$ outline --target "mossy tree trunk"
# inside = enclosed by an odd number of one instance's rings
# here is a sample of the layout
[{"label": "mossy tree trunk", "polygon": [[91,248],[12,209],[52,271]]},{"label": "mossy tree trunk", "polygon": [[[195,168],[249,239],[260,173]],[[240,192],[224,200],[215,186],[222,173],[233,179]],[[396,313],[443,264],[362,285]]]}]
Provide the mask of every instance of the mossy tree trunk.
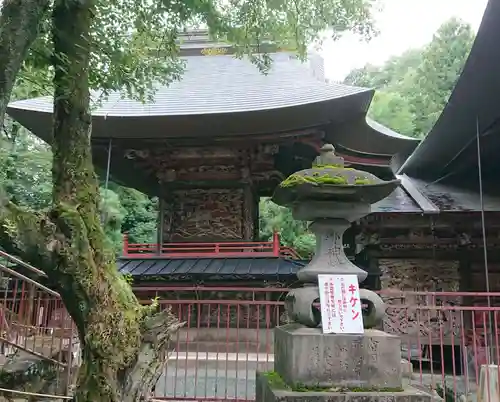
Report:
[{"label": "mossy tree trunk", "polygon": [[93,169],[90,143],[91,121],[89,109],[89,88],[88,83],[91,40],[90,31],[93,11],[93,0],[56,0],[52,13],[54,50],[53,63],[55,73],[54,80],[53,180],[53,207],[48,214],[27,212],[4,199],[0,209],[0,241],[5,248],[43,269],[57,288],[76,325],[82,344],[83,358],[74,399],[79,402],[135,402],[147,400],[164,366],[170,338],[180,325],[170,312],[155,313],[151,307],[141,307],[131,288],[118,273],[112,252],[106,248],[105,237],[98,213],[99,201],[98,182]]}]

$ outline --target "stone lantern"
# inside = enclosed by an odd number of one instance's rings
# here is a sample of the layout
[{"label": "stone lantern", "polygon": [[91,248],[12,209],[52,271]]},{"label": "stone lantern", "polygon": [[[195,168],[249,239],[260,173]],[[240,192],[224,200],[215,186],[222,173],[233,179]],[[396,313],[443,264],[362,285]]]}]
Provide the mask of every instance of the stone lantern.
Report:
[{"label": "stone lantern", "polygon": [[290,291],[285,300],[285,309],[293,322],[276,328],[274,335],[274,372],[257,373],[256,402],[371,402],[400,401],[430,402],[431,398],[429,394],[404,386],[402,381],[401,344],[399,337],[374,329],[381,321],[385,312],[384,303],[377,294],[367,289],[360,289],[360,299],[366,307],[363,312],[364,334],[324,334],[321,328],[321,312],[312,305],[319,299],[318,274],[356,275],[360,284],[367,277],[367,273],[355,265],[346,257],[343,247],[343,233],[355,221],[371,213],[371,205],[386,197],[399,186],[399,180],[384,181],[369,173],[345,167],[343,158],[336,156],[332,145],[324,145],[311,168],[294,173],[281,183],[272,198],[275,203],[290,208],[295,219],[310,221],[310,229],[316,236],[316,252],[310,263],[296,273],[302,286]]},{"label": "stone lantern", "polygon": [[[335,155],[333,146],[328,144],[323,146],[312,167],[295,173],[282,182],[271,199],[277,204],[291,208],[294,219],[311,221],[310,230],[316,235],[316,252],[310,263],[298,271],[297,276],[304,286],[290,291],[286,299],[286,308],[290,318],[294,321],[309,327],[317,327],[321,321],[320,312],[311,306],[319,297],[318,274],[356,275],[360,284],[367,278],[367,272],[353,264],[345,254],[343,246],[343,233],[350,227],[351,223],[371,213],[371,205],[383,199],[398,187],[400,180],[384,181],[369,173],[345,167],[343,158]],[[367,289],[360,289],[360,296],[366,307],[363,312],[364,328],[371,328],[378,324],[383,317],[384,309],[383,301],[377,294]]]}]

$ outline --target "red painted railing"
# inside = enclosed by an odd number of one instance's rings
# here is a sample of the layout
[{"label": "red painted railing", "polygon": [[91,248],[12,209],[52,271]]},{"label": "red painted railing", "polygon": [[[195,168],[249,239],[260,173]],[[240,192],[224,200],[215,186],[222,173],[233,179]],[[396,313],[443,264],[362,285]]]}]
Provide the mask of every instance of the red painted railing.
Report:
[{"label": "red painted railing", "polygon": [[[135,293],[144,304],[150,303],[153,297],[157,296],[160,309],[169,308],[186,325],[176,334],[167,365],[156,385],[154,399],[171,401],[250,402],[255,400],[255,370],[273,370],[274,354],[274,327],[290,322],[284,308],[285,288],[210,287],[155,286],[134,286]],[[491,352],[494,362],[500,361],[500,293],[426,292],[384,290],[379,292],[386,302],[386,315],[383,325],[384,331],[400,336],[402,345],[401,357],[407,361],[404,365],[408,384],[427,390],[442,388],[453,400],[476,400],[481,365],[487,363],[487,354]],[[32,355],[57,360],[61,367],[60,376],[61,382],[71,383],[65,368],[69,365],[64,358],[59,345],[68,338],[67,333],[71,326],[71,320],[50,320],[53,310],[60,307],[60,299],[51,291],[47,291],[39,284],[36,292],[29,292],[32,281],[3,267],[0,295],[9,314],[3,322],[15,330],[16,339],[2,339],[0,346],[4,349],[10,346]],[[491,307],[475,305],[475,300],[489,299]],[[5,326],[2,332],[11,333]]]},{"label": "red painted railing", "polygon": [[[44,272],[0,250],[0,365],[3,370],[16,373],[23,366],[23,375],[34,376],[30,386],[12,391],[13,400],[30,397],[49,398],[64,400],[72,383],[79,364],[80,345],[75,327],[62,302],[59,294],[40,283],[46,276]],[[40,360],[49,365],[53,377],[45,383],[32,373],[37,373]],[[0,395],[9,395],[5,390],[0,390]],[[50,390],[50,395],[38,394]]]},{"label": "red painted railing", "polygon": [[155,258],[153,257],[176,258],[190,258],[211,257],[215,258],[242,257],[281,257],[293,259],[301,259],[300,255],[292,248],[280,245],[279,233],[274,233],[272,241],[264,242],[225,242],[203,243],[166,243],[162,244],[146,243],[130,243],[127,234],[124,234],[123,247],[123,256],[128,257]]},{"label": "red painted railing", "polygon": [[[283,305],[287,289],[279,288],[143,286],[133,288],[143,303],[148,303],[156,295],[161,308],[169,308],[186,324],[177,334],[168,363],[155,388],[155,399],[173,401],[226,402],[250,402],[255,400],[255,370],[266,371],[274,369],[274,327],[290,322]],[[401,338],[401,358],[407,384],[423,390],[441,392],[445,400],[476,400],[481,365],[485,364],[488,351],[493,352],[494,361],[500,360],[500,307],[496,306],[500,300],[500,293],[430,292],[404,292],[392,290],[385,290],[379,292],[387,304],[386,316],[383,326],[384,330]],[[456,302],[465,303],[477,297],[490,297],[493,307],[461,305]],[[489,331],[488,316],[491,316],[493,332]],[[492,332],[491,338],[484,335]]]}]

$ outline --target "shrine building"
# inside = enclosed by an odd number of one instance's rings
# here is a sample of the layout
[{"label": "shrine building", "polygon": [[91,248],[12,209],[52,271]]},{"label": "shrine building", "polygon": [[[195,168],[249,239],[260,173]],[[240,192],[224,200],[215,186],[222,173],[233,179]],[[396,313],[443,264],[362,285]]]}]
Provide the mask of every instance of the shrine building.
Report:
[{"label": "shrine building", "polygon": [[[270,242],[258,242],[258,204],[261,197],[271,196],[278,183],[295,171],[309,167],[323,143],[332,143],[348,165],[369,171],[385,179],[392,178],[391,159],[395,154],[409,155],[418,144],[417,140],[400,135],[368,119],[366,115],[375,90],[330,83],[325,79],[323,61],[319,55],[310,53],[308,62],[302,64],[294,54],[280,48],[270,49],[273,63],[268,74],[263,74],[249,60],[233,58],[233,48],[226,44],[211,42],[206,31],[191,31],[180,39],[180,54],[187,64],[181,80],[166,87],[158,87],[153,103],[142,103],[121,98],[119,94],[112,94],[92,114],[92,148],[95,168],[105,171],[109,163],[111,180],[161,199],[156,244],[131,244],[125,237],[123,253],[119,261],[121,271],[133,275],[138,284],[168,280],[186,283],[243,281],[247,284],[280,283],[287,285],[295,281],[295,273],[302,262],[296,252],[280,244],[278,235]],[[44,97],[13,102],[8,107],[8,114],[46,142],[50,140],[52,124],[52,98]],[[378,211],[397,211],[399,200],[409,198],[402,187]],[[350,232],[349,248],[351,256],[355,256],[354,233]]]}]

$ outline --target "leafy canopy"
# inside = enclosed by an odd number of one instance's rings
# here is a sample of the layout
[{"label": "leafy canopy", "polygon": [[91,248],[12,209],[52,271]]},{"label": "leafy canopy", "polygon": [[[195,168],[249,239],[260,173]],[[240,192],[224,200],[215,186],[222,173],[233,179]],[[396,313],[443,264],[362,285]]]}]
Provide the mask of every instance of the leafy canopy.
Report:
[{"label": "leafy canopy", "polygon": [[[98,0],[91,33],[92,47],[89,83],[92,89],[102,91],[104,95],[112,91],[118,91],[132,99],[144,100],[153,95],[155,84],[166,84],[181,77],[184,66],[183,60],[178,57],[178,35],[187,29],[195,27],[207,28],[213,38],[233,44],[238,57],[248,56],[264,73],[271,63],[269,55],[259,53],[259,46],[267,42],[296,49],[300,58],[305,57],[307,46],[319,39],[324,32],[333,30],[333,35],[337,36],[346,31],[356,32],[366,39],[374,34],[371,12],[377,0],[171,0]],[[41,29],[41,33],[32,47],[24,64],[24,78],[36,74],[36,82],[48,89],[51,85],[51,68],[52,46],[50,32],[51,22],[48,17]]]}]

